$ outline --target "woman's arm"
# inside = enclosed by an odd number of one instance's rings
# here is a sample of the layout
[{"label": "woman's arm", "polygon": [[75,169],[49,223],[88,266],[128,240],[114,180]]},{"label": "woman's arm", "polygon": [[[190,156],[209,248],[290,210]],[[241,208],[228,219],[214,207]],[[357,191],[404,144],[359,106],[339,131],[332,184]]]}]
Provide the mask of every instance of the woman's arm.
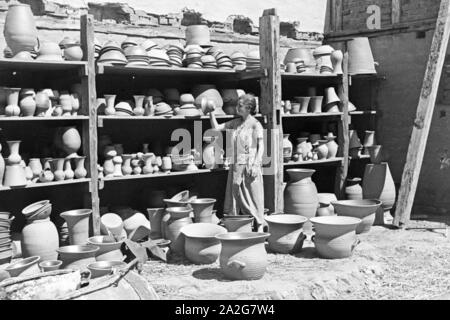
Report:
[{"label": "woman's arm", "polygon": [[225,130],[225,123],[221,124],[218,123],[213,112],[210,112],[210,120],[212,128],[216,130],[221,131]]}]

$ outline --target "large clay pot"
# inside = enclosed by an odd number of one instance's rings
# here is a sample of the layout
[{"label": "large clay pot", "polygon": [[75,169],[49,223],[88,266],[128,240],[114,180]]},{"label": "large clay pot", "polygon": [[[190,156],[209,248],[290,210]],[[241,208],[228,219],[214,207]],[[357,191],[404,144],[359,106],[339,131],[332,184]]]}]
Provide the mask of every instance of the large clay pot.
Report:
[{"label": "large clay pot", "polygon": [[7,45],[10,48],[14,55],[22,51],[31,51],[35,50],[38,44],[37,31],[33,14],[29,5],[17,3],[14,3],[9,5],[4,27],[4,34]]},{"label": "large clay pot", "polygon": [[188,207],[171,207],[166,209],[168,216],[165,220],[163,217],[163,225],[165,238],[171,241],[170,247],[173,252],[180,254],[184,254],[184,237],[181,232],[181,228],[187,225],[192,223],[190,216],[192,209]]},{"label": "large clay pot", "polygon": [[195,98],[195,105],[199,108],[201,107],[203,112],[205,113],[206,109],[203,109],[202,103],[202,99],[210,100],[214,101],[216,109],[219,109],[223,107],[223,101],[221,96],[215,85],[201,84],[193,87],[192,92]]},{"label": "large clay pot", "polygon": [[307,220],[307,218],[298,215],[282,214],[275,214],[264,218],[268,223],[270,235],[268,239],[269,247],[273,252],[285,254],[294,253],[298,252],[302,249],[303,243],[306,237],[303,233],[303,225]]},{"label": "large clay pot", "polygon": [[361,219],[361,223],[357,226],[356,230],[356,234],[369,232],[371,227],[375,220],[375,214],[377,210],[381,205],[381,201],[377,200],[345,200],[341,201],[337,201],[332,203],[338,216],[342,216],[355,217]]},{"label": "large clay pot", "polygon": [[284,162],[287,162],[292,158],[293,146],[289,139],[290,134],[284,134],[283,137],[283,158]]},{"label": "large clay pot", "polygon": [[63,150],[68,154],[67,158],[75,158],[78,156],[77,153],[81,146],[81,138],[79,133],[76,127],[64,127],[61,131],[61,145]]},{"label": "large clay pot", "polygon": [[205,223],[211,222],[212,216],[212,212],[217,199],[205,198],[198,198],[189,202],[189,203],[193,210],[194,216],[194,222],[196,223],[203,222],[207,222]]},{"label": "large clay pot", "polygon": [[89,218],[92,213],[92,209],[79,209],[77,210],[72,210],[64,212],[60,215],[67,223],[69,231],[69,237],[71,245],[85,245],[89,237]]},{"label": "large clay pot", "polygon": [[[382,201],[382,208],[384,212],[389,212],[392,208],[396,200],[396,191],[394,182],[387,162],[383,162],[380,164],[367,164],[365,169],[362,186],[364,199],[377,199]],[[384,213],[380,212],[377,215],[375,224],[383,224],[384,218]]]},{"label": "large clay pot", "polygon": [[350,179],[347,179],[347,185],[345,189],[345,193],[347,201],[348,200],[361,200],[363,199],[362,192],[362,188],[360,184],[361,180],[361,178],[354,178]]},{"label": "large clay pot", "polygon": [[[311,179],[311,175],[316,171],[312,169],[288,169],[287,172],[289,175],[290,179],[284,191],[284,212],[288,214],[294,214],[301,215],[307,218],[311,218],[315,216],[319,201],[318,200],[318,194],[316,186]],[[311,231],[311,224],[307,221],[304,226],[305,231]]]},{"label": "large clay pot", "polygon": [[17,277],[19,276],[24,277],[40,273],[39,265],[38,264],[40,260],[41,262],[41,257],[37,256],[33,256],[21,260],[12,264],[5,268],[5,269],[9,274],[12,277]]},{"label": "large clay pot", "polygon": [[221,242],[214,236],[227,233],[226,229],[217,225],[209,223],[195,223],[183,227],[181,231],[185,237],[185,257],[195,264],[210,264],[216,262],[221,250]]},{"label": "large clay pot", "polygon": [[268,263],[267,258],[267,254],[264,243],[266,238],[270,237],[270,233],[248,233],[235,232],[218,235],[215,237],[220,240],[222,244],[222,249],[220,255],[220,264],[222,271],[227,278],[234,280],[255,280],[260,279],[264,276]]},{"label": "large clay pot", "polygon": [[22,230],[22,237],[21,246],[23,257],[40,256],[44,260],[57,260],[57,253],[56,251],[59,247],[59,238],[57,229],[53,222],[52,223],[48,217],[44,219],[38,219],[28,222]]},{"label": "large clay pot", "polygon": [[96,261],[95,256],[97,251],[99,251],[99,247],[92,245],[71,245],[69,246],[62,247],[57,250],[59,254],[60,260],[63,261],[62,269],[86,270],[88,265]]},{"label": "large clay pot", "polygon": [[310,220],[314,226],[315,231],[315,235],[313,239],[316,249],[320,256],[331,259],[345,258],[351,256],[353,250],[358,243],[356,235],[356,229],[362,220],[354,217],[336,216],[327,216],[323,217],[315,217],[310,219]]},{"label": "large clay pot", "polygon": [[151,233],[150,236],[152,239],[156,239],[163,238],[161,229],[162,217],[165,212],[165,208],[148,208],[147,210],[149,218],[150,224]]},{"label": "large clay pot", "polygon": [[98,246],[99,250],[96,252],[95,257],[96,261],[122,261],[124,256],[121,250],[121,247],[124,241],[125,240],[117,241],[111,236],[96,236],[88,239],[87,242],[90,245]]}]

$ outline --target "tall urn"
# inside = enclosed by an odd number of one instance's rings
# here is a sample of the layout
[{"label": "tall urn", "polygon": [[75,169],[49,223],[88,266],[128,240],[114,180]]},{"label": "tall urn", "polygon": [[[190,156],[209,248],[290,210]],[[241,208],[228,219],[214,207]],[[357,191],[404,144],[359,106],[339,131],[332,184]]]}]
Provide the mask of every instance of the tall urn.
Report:
[{"label": "tall urn", "polygon": [[89,237],[89,218],[92,213],[92,209],[79,209],[77,210],[72,210],[64,212],[60,215],[67,223],[69,233],[70,245],[85,245]]},{"label": "tall urn", "polygon": [[33,14],[30,5],[18,3],[14,3],[9,5],[4,27],[4,34],[7,45],[12,51],[14,55],[22,51],[34,51],[38,44],[37,30]]}]

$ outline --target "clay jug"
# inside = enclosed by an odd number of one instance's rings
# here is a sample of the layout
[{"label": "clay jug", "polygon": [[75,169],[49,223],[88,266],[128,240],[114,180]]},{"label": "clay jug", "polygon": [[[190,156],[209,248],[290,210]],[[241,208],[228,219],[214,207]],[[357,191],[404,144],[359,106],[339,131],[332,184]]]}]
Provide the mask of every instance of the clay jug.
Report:
[{"label": "clay jug", "polygon": [[19,88],[5,88],[5,89],[7,96],[7,105],[5,108],[5,115],[9,117],[16,117],[20,115],[20,108],[18,104],[19,104],[19,94],[21,89]]},{"label": "clay jug", "polygon": [[363,199],[362,192],[362,188],[360,184],[361,180],[361,178],[354,178],[350,179],[347,179],[347,185],[345,189],[345,193],[347,201],[348,200],[361,200]]},{"label": "clay jug", "polygon": [[115,103],[116,95],[104,95],[104,99],[106,100],[106,107],[104,111],[105,113],[105,115],[112,116],[110,115],[115,115],[116,110],[115,109]]},{"label": "clay jug", "polygon": [[331,53],[331,56],[330,56],[333,67],[333,73],[338,74],[343,74],[342,65],[343,58],[343,54],[341,50],[336,50]]},{"label": "clay jug", "polygon": [[25,117],[28,117],[33,116],[36,110],[36,103],[34,99],[35,95],[35,93],[33,89],[23,89],[20,94],[20,99],[19,106],[21,110],[21,115]]},{"label": "clay jug", "polygon": [[37,31],[33,14],[29,5],[18,3],[13,3],[8,6],[8,10],[5,21],[4,32],[5,39],[8,46],[10,48],[14,55],[22,51],[28,51],[30,52],[36,50],[38,44]]},{"label": "clay jug", "polygon": [[143,105],[145,97],[146,96],[140,95],[136,95],[134,96],[133,96],[135,103],[135,107],[133,110],[134,115],[137,116],[143,116],[145,112]]},{"label": "clay jug", "polygon": [[338,148],[339,147],[337,143],[335,141],[336,137],[332,135],[329,135],[325,137],[327,141],[326,145],[328,149],[327,159],[334,158],[337,156]]},{"label": "clay jug", "polygon": [[72,180],[74,177],[74,171],[72,170],[71,163],[71,159],[65,159],[64,168],[64,172],[65,180]]},{"label": "clay jug", "polygon": [[166,209],[168,216],[163,221],[163,233],[165,238],[171,241],[170,247],[172,251],[179,254],[184,255],[184,237],[181,233],[181,228],[189,224],[193,223],[190,216],[192,209],[188,207],[171,207]]},{"label": "clay jug", "polygon": [[69,232],[70,245],[84,245],[89,237],[89,218],[93,211],[89,209],[79,209],[77,210],[72,210],[61,213],[61,217],[67,222],[67,225]]},{"label": "clay jug", "polygon": [[39,158],[31,158],[28,165],[31,169],[33,174],[33,178],[38,178],[43,169],[42,165]]},{"label": "clay jug", "polygon": [[26,186],[27,183],[25,169],[20,164],[22,160],[21,155],[20,157],[19,150],[21,141],[6,141],[9,147],[10,153],[9,157],[7,159],[7,163],[5,171],[4,180],[4,186],[15,187],[21,187]]},{"label": "clay jug", "polygon": [[53,159],[51,163],[52,169],[55,181],[61,181],[65,179],[64,168],[64,163],[65,159],[63,158],[55,158],[57,159]]},{"label": "clay jug", "polygon": [[2,146],[0,142],[0,186],[4,185],[3,184],[3,179],[5,171],[5,161],[1,153],[2,149]]},{"label": "clay jug", "polygon": [[148,208],[147,210],[149,218],[151,228],[151,232],[150,236],[152,239],[156,239],[163,238],[162,232],[161,229],[162,217],[166,209],[162,208]]},{"label": "clay jug", "polygon": [[[396,191],[394,182],[387,162],[383,162],[380,164],[367,164],[364,173],[362,189],[363,189],[363,199],[377,199],[382,201],[382,207],[384,212],[390,212],[396,200]],[[384,213],[378,210],[376,218],[375,225],[384,224]]]},{"label": "clay jug", "polygon": [[273,252],[285,254],[290,254],[299,252],[302,249],[303,243],[306,237],[303,233],[303,225],[307,220],[307,218],[297,215],[281,214],[275,214],[267,217],[265,219],[268,223],[270,235],[268,239],[269,247]]},{"label": "clay jug", "polygon": [[[311,177],[316,170],[310,169],[288,169],[287,172],[290,179],[284,191],[284,212],[288,214],[296,214],[301,215],[307,218],[311,218],[315,216],[319,201],[318,200],[318,194],[316,186],[311,179]],[[304,226],[305,231],[311,231],[311,224],[307,221]]]},{"label": "clay jug", "polygon": [[59,239],[58,232],[55,225],[51,222],[49,216],[48,218],[32,220],[26,224],[22,231],[22,238],[21,245],[23,257],[40,256],[42,260],[57,260],[57,253],[56,251],[59,247]]},{"label": "clay jug", "polygon": [[220,263],[221,269],[227,279],[236,280],[255,280],[260,279],[264,276],[268,264],[267,253],[265,247],[265,240],[271,235],[268,233],[248,233],[235,232],[217,235],[216,238],[220,240],[222,244],[222,249],[220,255]]},{"label": "clay jug", "polygon": [[283,137],[283,156],[284,162],[288,162],[292,157],[293,146],[289,139],[290,134],[284,134]]},{"label": "clay jug", "polygon": [[87,171],[84,166],[86,157],[85,156],[81,156],[81,157],[74,158],[75,160],[75,164],[76,168],[74,172],[75,179],[81,179],[86,177],[87,175]]},{"label": "clay jug", "polygon": [[61,130],[61,146],[64,151],[68,154],[66,158],[75,158],[78,156],[77,153],[81,146],[81,138],[79,133],[76,127],[72,126],[74,127],[63,127]]},{"label": "clay jug", "polygon": [[328,155],[328,149],[327,145],[328,141],[326,140],[318,140],[318,145],[316,149],[316,150],[318,157],[319,160],[326,159]]},{"label": "clay jug", "polygon": [[131,164],[132,155],[130,154],[123,154],[122,157],[123,162],[122,165],[121,169],[124,176],[131,175],[132,171]]}]

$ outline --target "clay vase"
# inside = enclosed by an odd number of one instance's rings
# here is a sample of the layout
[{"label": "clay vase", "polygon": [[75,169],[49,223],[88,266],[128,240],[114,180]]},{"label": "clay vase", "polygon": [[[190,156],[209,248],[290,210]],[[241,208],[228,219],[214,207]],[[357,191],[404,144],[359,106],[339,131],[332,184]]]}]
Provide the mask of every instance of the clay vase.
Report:
[{"label": "clay vase", "polygon": [[57,181],[61,181],[65,179],[64,167],[64,163],[65,159],[63,158],[55,158],[57,159],[53,159],[51,163],[52,167],[52,171],[54,176],[54,180]]},{"label": "clay vase", "polygon": [[63,150],[68,154],[66,158],[75,158],[78,156],[77,153],[81,146],[81,138],[79,133],[76,127],[72,126],[74,127],[63,127],[61,130],[61,145]]},{"label": "clay vase", "polygon": [[132,155],[130,154],[123,154],[122,157],[123,162],[121,167],[122,173],[124,176],[131,175],[132,171],[131,163]]},{"label": "clay vase", "polygon": [[311,96],[310,103],[310,109],[312,113],[321,113],[322,111],[323,96]]},{"label": "clay vase", "polygon": [[42,219],[35,219],[31,221],[27,221],[27,223],[22,230],[21,248],[23,257],[40,256],[42,260],[57,260],[57,253],[56,251],[59,247],[59,238],[57,229],[53,222],[51,222],[49,217]]},{"label": "clay vase", "polygon": [[72,171],[71,163],[71,159],[65,159],[64,166],[64,172],[65,180],[70,180],[74,179],[75,174],[73,170]]},{"label": "clay vase", "polygon": [[360,184],[360,183],[362,179],[360,178],[353,178],[351,179],[347,179],[347,185],[345,189],[345,193],[347,201],[348,200],[361,200],[363,199],[362,192],[362,188]]},{"label": "clay vase", "polygon": [[296,100],[299,104],[300,102],[300,109],[298,113],[303,113],[303,114],[308,112],[308,106],[310,103],[311,97],[295,97]]},{"label": "clay vase", "polygon": [[5,88],[5,89],[7,96],[7,105],[5,108],[5,115],[8,117],[15,117],[19,116],[21,111],[19,105],[18,106],[19,100],[19,94],[21,89],[19,88]]},{"label": "clay vase", "polygon": [[61,92],[59,99],[60,104],[62,108],[63,113],[62,116],[71,116],[73,100],[72,96],[67,92]]},{"label": "clay vase", "polygon": [[31,158],[29,161],[28,165],[32,171],[33,175],[33,178],[36,178],[40,176],[38,175],[42,172],[43,168],[39,158]]},{"label": "clay vase", "polygon": [[250,216],[244,216],[239,215],[235,216],[230,216],[224,217],[223,222],[223,224],[228,231],[229,232],[252,232],[252,229],[254,218]]},{"label": "clay vase", "polygon": [[163,233],[166,239],[171,241],[170,247],[172,251],[180,255],[184,255],[184,237],[181,232],[181,228],[189,224],[193,223],[190,216],[192,209],[188,207],[172,207],[165,209],[168,214],[168,218],[163,219]]},{"label": "clay vase", "polygon": [[212,221],[212,212],[217,199],[203,198],[198,198],[189,202],[189,203],[193,210],[194,216],[194,222],[197,223],[211,223]]},{"label": "clay vase", "polygon": [[358,37],[354,38],[347,42],[348,56],[349,54],[348,73],[349,75],[362,74],[376,74],[375,66],[376,64],[373,57],[368,37]]},{"label": "clay vase", "polygon": [[226,278],[233,280],[254,280],[261,279],[265,274],[268,263],[264,242],[271,235],[268,233],[248,233],[235,232],[231,233],[217,235],[216,238],[220,240],[222,244],[222,249],[219,257],[221,269]]},{"label": "clay vase", "polygon": [[21,115],[24,117],[29,117],[34,116],[36,109],[36,103],[34,99],[35,95],[35,93],[33,89],[25,89],[21,91],[21,96],[20,100],[19,105],[21,111]]},{"label": "clay vase", "polygon": [[27,185],[26,175],[25,170],[20,164],[22,160],[21,155],[20,157],[19,150],[21,141],[7,141],[8,147],[9,145],[10,154],[7,160],[6,169],[5,167],[4,183],[3,181],[4,186],[13,187],[22,187]]},{"label": "clay vase", "polygon": [[333,73],[338,74],[343,74],[342,66],[343,56],[343,52],[340,50],[336,50],[332,52],[330,57],[333,67]]},{"label": "clay vase", "polygon": [[116,241],[113,236],[95,236],[87,239],[87,244],[97,246],[100,248],[96,253],[95,256],[96,261],[123,261],[124,256],[121,250],[121,247],[124,241],[124,239],[120,241]]},{"label": "clay vase", "polygon": [[75,164],[75,168],[74,173],[75,179],[81,179],[86,177],[87,175],[87,171],[84,166],[86,157],[85,156],[81,156],[81,157],[74,158]]},{"label": "clay vase", "polygon": [[89,218],[93,211],[89,209],[79,209],[77,210],[72,210],[61,213],[61,217],[67,222],[67,226],[69,231],[69,240],[71,245],[84,245],[89,237]]},{"label": "clay vase", "polygon": [[46,116],[46,112],[47,112],[51,105],[51,102],[49,97],[47,93],[43,90],[38,92],[37,92],[35,97],[36,107],[36,115],[42,117]]},{"label": "clay vase", "polygon": [[135,103],[135,107],[133,110],[133,112],[135,116],[143,116],[145,112],[143,105],[145,97],[144,95],[137,95],[133,96]]},{"label": "clay vase", "polygon": [[171,157],[167,156],[163,157],[162,158],[162,164],[161,168],[163,172],[170,172],[172,168],[172,161]]},{"label": "clay vase", "polygon": [[284,162],[287,162],[292,158],[293,146],[289,139],[290,134],[284,134],[283,137],[283,156]]},{"label": "clay vase", "polygon": [[71,245],[67,246],[61,247],[56,251],[59,253],[59,260],[63,261],[62,269],[73,269],[83,271],[87,270],[87,266],[91,263],[96,262],[95,256],[97,251],[99,251],[99,247],[92,245]]},{"label": "clay vase", "polygon": [[304,138],[297,138],[297,142],[296,151],[297,154],[302,155],[302,158],[305,159],[307,158],[308,153],[312,150],[312,146],[307,142],[308,138],[306,137],[302,137]]},{"label": "clay vase", "polygon": [[115,109],[115,103],[116,95],[104,95],[104,98],[106,101],[105,115],[110,116],[115,115],[116,110]]},{"label": "clay vase", "polygon": [[318,158],[319,160],[326,159],[328,155],[328,148],[327,146],[328,140],[319,140],[318,142],[319,144],[317,148],[316,149],[318,156]]},{"label": "clay vase", "polygon": [[328,216],[324,217],[315,217],[310,219],[310,220],[314,226],[315,235],[312,239],[314,243],[316,250],[321,257],[329,259],[335,259],[346,258],[352,255],[354,249],[359,242],[356,236],[356,228],[361,223],[361,219],[352,217],[338,216]]},{"label": "clay vase", "polygon": [[153,239],[158,239],[163,238],[161,229],[162,217],[165,212],[165,208],[148,208],[147,210],[149,218],[151,230],[150,237]]},{"label": "clay vase", "polygon": [[335,158],[337,155],[338,150],[339,146],[338,145],[335,141],[336,137],[334,136],[329,136],[331,135],[325,137],[325,138],[327,141],[326,145],[328,149],[327,159]]},{"label": "clay vase", "polygon": [[[307,218],[311,218],[315,216],[319,201],[318,200],[318,194],[316,186],[311,179],[311,177],[316,170],[310,169],[286,169],[290,179],[284,191],[284,212],[288,214],[295,214],[303,216]],[[311,224],[307,221],[304,226],[305,231],[311,231]]]},{"label": "clay vase", "polygon": [[339,201],[333,202],[333,205],[338,216],[353,217],[361,219],[360,223],[356,229],[356,234],[365,233],[369,232],[371,227],[374,224],[376,212],[381,205],[381,201],[377,200],[343,200]]},{"label": "clay vase", "polygon": [[[382,201],[382,208],[384,212],[389,212],[392,208],[396,200],[396,191],[394,182],[387,162],[383,162],[380,164],[367,164],[364,172],[362,190],[363,188],[363,199],[377,199]],[[384,224],[384,213],[379,210],[376,217],[375,225]]]},{"label": "clay vase", "polygon": [[14,55],[22,51],[28,51],[30,52],[36,50],[38,43],[37,30],[33,14],[29,5],[18,3],[13,3],[8,6],[8,10],[5,21],[4,32],[5,39],[8,46],[10,48]]},{"label": "clay vase", "polygon": [[144,174],[152,174],[154,171],[153,166],[153,162],[155,158],[155,156],[153,153],[149,153],[143,155],[144,166],[142,172]]},{"label": "clay vase", "polygon": [[281,214],[275,214],[265,217],[265,219],[268,223],[270,235],[268,239],[269,249],[276,253],[287,254],[291,254],[299,252],[302,249],[303,243],[306,237],[303,233],[303,225],[307,220],[307,218],[297,215]]},{"label": "clay vase", "polygon": [[0,142],[0,186],[3,186],[3,179],[5,171],[5,161],[1,153],[2,149],[2,146]]},{"label": "clay vase", "polygon": [[227,230],[220,226],[210,223],[195,223],[183,227],[181,230],[185,238],[185,245],[184,249],[186,258],[195,264],[212,264],[218,259],[221,249],[221,242],[216,237],[216,235],[226,234]]}]

